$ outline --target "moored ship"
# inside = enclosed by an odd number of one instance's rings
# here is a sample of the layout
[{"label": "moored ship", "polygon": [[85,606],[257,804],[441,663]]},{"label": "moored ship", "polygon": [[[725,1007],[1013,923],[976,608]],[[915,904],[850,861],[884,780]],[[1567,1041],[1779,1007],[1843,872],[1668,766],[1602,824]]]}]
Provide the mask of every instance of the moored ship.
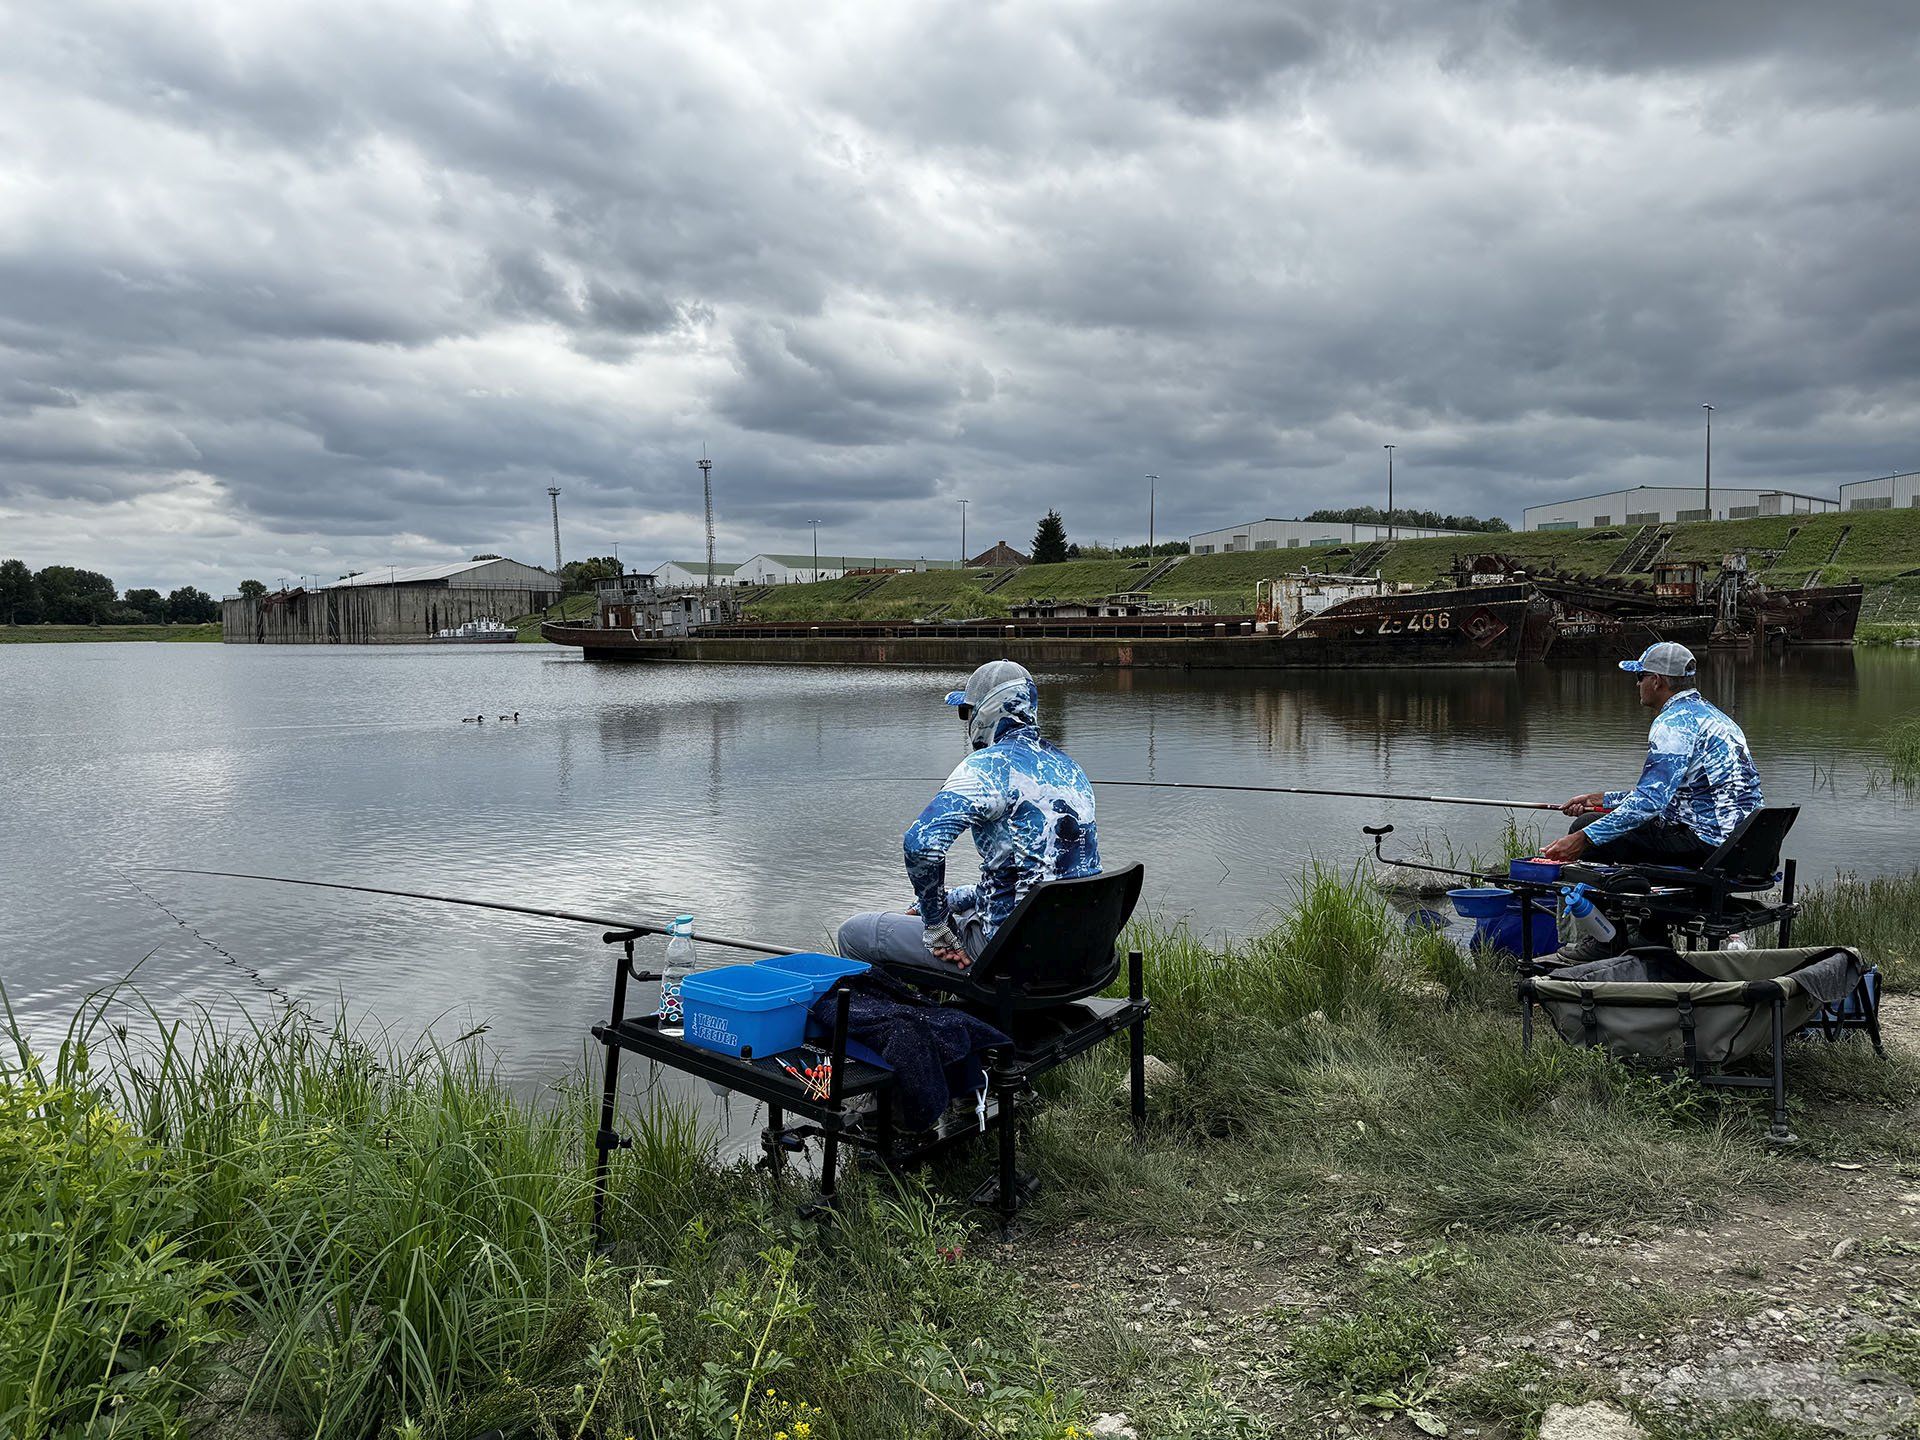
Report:
[{"label": "moored ship", "polygon": [[430,638],[430,643],[455,644],[508,643],[516,641],[518,631],[494,618],[489,617],[468,621],[458,626],[436,631]]},{"label": "moored ship", "polygon": [[[553,643],[579,646],[586,658],[705,663],[971,666],[996,657],[1042,667],[1281,669],[1365,666],[1512,666],[1529,646],[1542,646],[1550,609],[1527,584],[1432,591],[1404,591],[1367,577],[1295,577],[1304,583],[1261,593],[1276,595],[1256,614],[1210,615],[1171,613],[951,621],[758,621],[742,619],[728,596],[707,592],[657,593],[643,576],[604,582],[594,624],[547,622],[541,635]],[[1344,598],[1329,598],[1330,581],[1347,587]]]}]

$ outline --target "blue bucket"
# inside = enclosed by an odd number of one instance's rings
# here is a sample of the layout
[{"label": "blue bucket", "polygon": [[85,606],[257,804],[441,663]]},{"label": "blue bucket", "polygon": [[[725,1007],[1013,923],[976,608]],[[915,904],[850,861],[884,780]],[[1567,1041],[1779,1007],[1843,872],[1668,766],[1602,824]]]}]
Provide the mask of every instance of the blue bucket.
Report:
[{"label": "blue bucket", "polygon": [[822,953],[805,952],[772,957],[756,962],[757,966],[805,978],[812,984],[812,999],[816,1000],[827,993],[840,978],[867,972],[871,968],[869,963]]},{"label": "blue bucket", "polygon": [[1509,903],[1515,899],[1514,892],[1503,888],[1456,888],[1447,892],[1458,914],[1464,918],[1481,919],[1499,916],[1505,912]]},{"label": "blue bucket", "polygon": [[[1498,913],[1477,919],[1473,940],[1473,947],[1517,957],[1523,953],[1523,933],[1519,897],[1514,896]],[[1537,901],[1531,906],[1532,954],[1536,959],[1553,954],[1560,944],[1556,916],[1551,908]]]},{"label": "blue bucket", "polygon": [[804,1038],[807,1010],[813,994],[811,982],[805,977],[750,964],[725,966],[689,975],[683,983],[684,1037],[688,1044],[731,1055],[768,1056],[800,1046]]}]

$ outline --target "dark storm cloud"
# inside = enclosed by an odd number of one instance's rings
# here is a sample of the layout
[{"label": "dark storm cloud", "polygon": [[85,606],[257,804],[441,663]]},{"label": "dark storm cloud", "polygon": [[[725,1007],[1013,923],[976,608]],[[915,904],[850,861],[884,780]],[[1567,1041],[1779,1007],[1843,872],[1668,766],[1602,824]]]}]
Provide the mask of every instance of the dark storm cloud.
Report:
[{"label": "dark storm cloud", "polygon": [[1084,538],[1128,538],[1144,528],[1144,471],[1159,472],[1162,534],[1379,497],[1383,441],[1400,444],[1400,492],[1423,506],[1509,515],[1531,500],[1694,475],[1701,400],[1720,404],[1715,475],[1807,489],[1919,462],[1920,280],[1914,32],[1906,5],[1747,3],[1210,3],[818,5],[800,16],[601,5],[130,6],[81,3],[16,8],[0,59],[0,554],[104,564],[124,585],[338,570],[480,550],[546,555],[546,485],[559,483],[569,550],[652,560],[699,550],[699,447],[713,453],[723,551],[804,549],[810,518],[842,549],[951,554],[965,497],[971,536],[1025,541],[1049,504]]}]

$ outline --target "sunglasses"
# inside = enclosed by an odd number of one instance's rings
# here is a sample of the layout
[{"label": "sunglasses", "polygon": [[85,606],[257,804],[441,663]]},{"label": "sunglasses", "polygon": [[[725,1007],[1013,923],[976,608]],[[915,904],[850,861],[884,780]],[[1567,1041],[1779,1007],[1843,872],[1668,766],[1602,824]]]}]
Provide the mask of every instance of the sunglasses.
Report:
[{"label": "sunglasses", "polygon": [[957,707],[959,716],[963,723],[969,722],[974,712],[974,707],[970,704],[962,703]]}]

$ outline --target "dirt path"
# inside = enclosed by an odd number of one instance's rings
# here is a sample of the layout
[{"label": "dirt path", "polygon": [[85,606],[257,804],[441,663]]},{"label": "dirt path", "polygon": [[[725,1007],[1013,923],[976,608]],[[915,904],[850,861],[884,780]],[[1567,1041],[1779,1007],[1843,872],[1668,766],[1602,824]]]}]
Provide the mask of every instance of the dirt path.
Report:
[{"label": "dirt path", "polygon": [[[1461,1336],[1463,1343],[1435,1377],[1438,1394],[1516,1360],[1528,1360],[1573,1391],[1618,1397],[1646,1413],[1759,1405],[1778,1421],[1852,1437],[1920,1435],[1920,1405],[1911,1382],[1920,1378],[1920,1166],[1866,1156],[1841,1161],[1789,1151],[1786,1197],[1735,1196],[1724,1215],[1685,1227],[1633,1224],[1615,1233],[1550,1233],[1563,1283],[1537,1307],[1552,1317],[1521,1330]],[[1087,1232],[1066,1235],[1035,1254],[1016,1244],[1005,1252],[1052,1302],[1045,1323],[1068,1347],[1117,1316],[1120,1332],[1099,1342],[1135,1368],[1199,1359],[1216,1374],[1219,1391],[1284,1435],[1418,1434],[1412,1425],[1303,1395],[1288,1381],[1288,1331],[1304,1319],[1351,1313],[1361,1270],[1424,1249],[1390,1237],[1343,1255],[1322,1244],[1293,1250],[1255,1241],[1219,1240],[1184,1244]],[[1676,1300],[1675,1310],[1694,1314],[1646,1333],[1612,1329],[1601,1316],[1622,1312],[1605,1297],[1620,1287]],[[1890,996],[1882,1019],[1889,1047],[1920,1051],[1920,998]],[[1488,1439],[1514,1433],[1511,1425],[1465,1419],[1451,1433]],[[1910,1098],[1902,1108],[1920,1125],[1920,1103]]]}]

